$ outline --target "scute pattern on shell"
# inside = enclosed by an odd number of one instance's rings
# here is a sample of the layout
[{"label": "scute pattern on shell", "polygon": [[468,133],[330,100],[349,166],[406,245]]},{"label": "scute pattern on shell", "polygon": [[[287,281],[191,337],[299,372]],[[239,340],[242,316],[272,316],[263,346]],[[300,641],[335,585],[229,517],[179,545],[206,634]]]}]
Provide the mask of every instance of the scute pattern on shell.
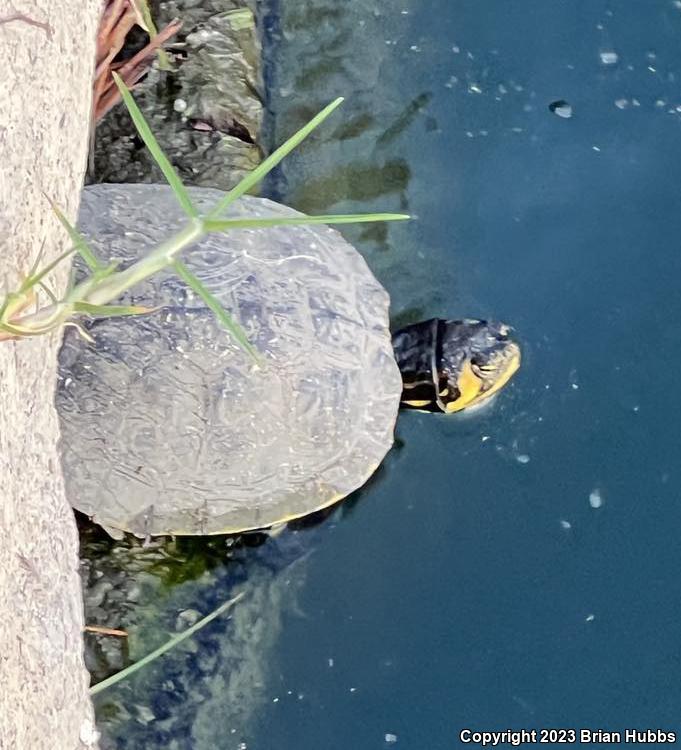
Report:
[{"label": "scute pattern on shell", "polygon": [[[97,320],[89,328],[94,347],[68,330],[60,354],[60,376],[56,401],[62,428],[62,456],[68,495],[73,505],[102,524],[138,534],[208,534],[260,528],[285,519],[308,514],[352,492],[367,480],[391,446],[402,381],[394,360],[388,326],[389,297],[371,273],[362,257],[333,229],[316,226],[241,230],[210,236],[184,253],[183,260],[241,324],[265,361],[259,370],[200,301],[177,277],[165,272],[131,289],[120,301],[162,308],[141,317]],[[169,188],[157,185],[96,185],[84,190],[78,226],[103,259],[120,259],[124,268],[183,225],[185,219]],[[231,216],[297,215],[293,210],[262,198],[244,197],[228,211]],[[200,210],[206,211],[224,195],[220,191],[202,188],[190,191]]]}]

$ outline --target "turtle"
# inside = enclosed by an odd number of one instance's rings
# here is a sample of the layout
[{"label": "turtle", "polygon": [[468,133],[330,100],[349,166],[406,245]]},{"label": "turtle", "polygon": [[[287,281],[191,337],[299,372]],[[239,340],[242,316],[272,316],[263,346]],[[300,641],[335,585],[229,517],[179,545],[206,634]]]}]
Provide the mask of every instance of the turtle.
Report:
[{"label": "turtle", "polygon": [[[454,413],[488,400],[512,377],[520,365],[520,348],[506,324],[470,319],[421,321],[390,334],[388,293],[375,278],[361,254],[329,226],[286,226],[211,234],[184,252],[183,261],[240,324],[259,357],[245,352],[191,288],[170,272],[161,272],[126,292],[118,302],[154,308],[141,316],[87,320],[88,342],[73,329],[67,330],[60,350],[56,405],[61,427],[61,456],[70,504],[114,534],[128,532],[137,536],[230,534],[269,528],[327,508],[365,484],[392,446],[398,407]],[[126,267],[182,226],[186,218],[167,185],[98,184],[83,190],[78,226],[97,253]],[[297,211],[264,198],[245,196],[230,207],[230,216],[301,216]],[[217,189],[193,188],[189,193],[200,210],[212,208],[224,194]]]}]

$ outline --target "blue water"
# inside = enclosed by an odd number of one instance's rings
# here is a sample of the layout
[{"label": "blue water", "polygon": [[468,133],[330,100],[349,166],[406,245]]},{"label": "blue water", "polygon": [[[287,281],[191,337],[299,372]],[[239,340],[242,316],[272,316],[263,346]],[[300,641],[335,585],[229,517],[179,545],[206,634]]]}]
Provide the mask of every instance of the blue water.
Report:
[{"label": "blue water", "polygon": [[[681,10],[668,0],[618,2],[406,0],[302,0],[272,4],[268,24],[269,133],[272,144],[280,142],[333,97],[344,94],[349,101],[269,182],[268,193],[302,210],[322,213],[363,209],[408,210],[416,220],[378,233],[347,231],[391,293],[395,317],[492,316],[513,323],[525,351],[523,370],[488,412],[461,419],[402,414],[396,431],[403,447],[392,453],[380,477],[318,547],[308,564],[297,612],[284,612],[271,695],[281,700],[260,709],[249,749],[380,748],[395,734],[398,748],[457,748],[460,729],[551,728],[678,729],[681,698],[681,480],[679,453],[681,338]],[[562,98],[573,107],[569,120],[551,112],[548,105]]]},{"label": "blue water", "polygon": [[[433,316],[496,317],[514,325],[525,356],[521,371],[489,409],[462,418],[403,413],[397,424],[397,443],[372,482],[325,524],[252,547],[192,546],[169,565],[183,581],[139,574],[137,598],[126,603],[133,660],[178,631],[240,590],[245,596],[231,614],[97,702],[100,725],[113,747],[183,750],[447,750],[461,746],[460,730],[574,728],[678,730],[681,705],[681,469],[679,444],[681,347],[681,11],[672,0],[485,0],[267,0],[261,3],[267,64],[269,145],[279,144],[336,95],[348,100],[269,180],[264,192],[309,213],[404,209],[415,219],[399,226],[344,228],[391,294],[395,323]],[[568,101],[572,117],[559,117],[548,105]]]}]

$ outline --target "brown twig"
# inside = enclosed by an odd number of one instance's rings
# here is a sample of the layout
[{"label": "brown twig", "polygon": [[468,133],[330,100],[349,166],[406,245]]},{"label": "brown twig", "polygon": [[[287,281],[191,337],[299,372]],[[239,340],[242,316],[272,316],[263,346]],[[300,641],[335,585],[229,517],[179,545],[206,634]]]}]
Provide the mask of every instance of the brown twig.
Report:
[{"label": "brown twig", "polygon": [[175,35],[181,26],[181,22],[174,20],[152,37],[147,45],[130,59],[117,64],[112,63],[123,47],[127,37],[134,26],[139,25],[140,20],[131,0],[107,0],[100,22],[97,39],[96,65],[93,98],[93,120],[96,125],[110,109],[120,101],[120,93],[111,76],[112,70],[116,70],[128,88],[132,89],[148,70],[156,51],[171,37]]},{"label": "brown twig", "polygon": [[95,107],[94,116],[95,122],[99,122],[106,113],[120,101],[120,93],[111,76],[111,71],[115,69],[129,89],[135,88],[133,87],[148,70],[156,50],[170,38],[175,35],[182,25],[179,20],[174,20],[153,37],[146,46],[130,59],[119,65],[112,65],[111,61],[117,52],[111,55],[103,64],[103,69],[95,84]]}]

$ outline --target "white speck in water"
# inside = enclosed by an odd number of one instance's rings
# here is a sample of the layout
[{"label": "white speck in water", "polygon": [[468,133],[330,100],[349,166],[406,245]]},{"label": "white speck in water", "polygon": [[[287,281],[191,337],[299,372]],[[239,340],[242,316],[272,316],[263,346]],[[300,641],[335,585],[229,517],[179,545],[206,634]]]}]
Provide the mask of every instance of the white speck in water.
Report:
[{"label": "white speck in water", "polygon": [[656,68],[655,68],[652,66],[648,66],[647,68],[650,72],[655,73],[657,72]]},{"label": "white speck in water", "polygon": [[561,527],[565,530],[570,530],[572,527],[571,523],[567,520],[561,519],[560,522]]},{"label": "white speck in water", "polygon": [[564,119],[570,119],[573,114],[573,110],[571,105],[566,101],[561,99],[554,101],[549,104],[549,109],[551,112]]},{"label": "white speck in water", "polygon": [[334,666],[334,660],[333,658],[329,658],[328,661],[328,665],[330,668]]},{"label": "white speck in water", "polygon": [[525,104],[524,106],[523,104],[523,111],[526,112],[530,112],[534,110],[534,109],[533,105],[529,104]]},{"label": "white speck in water", "polygon": [[599,488],[594,488],[591,492],[589,496],[589,502],[592,508],[597,509],[603,506],[603,498]]},{"label": "white speck in water", "polygon": [[487,136],[488,135],[488,131],[483,129],[479,131],[479,135],[483,136]]},{"label": "white speck in water", "polygon": [[629,106],[629,102],[628,99],[624,98],[620,98],[620,99],[615,100],[615,106],[620,109],[625,109]]},{"label": "white speck in water", "polygon": [[604,28],[603,24],[600,23],[596,25],[597,30],[603,30]]},{"label": "white speck in water", "polygon": [[241,742],[238,746],[238,750],[247,750],[247,745],[245,742]]},{"label": "white speck in water", "polygon": [[527,454],[520,454],[516,456],[516,461],[519,463],[524,464],[528,464],[530,461],[530,456]]},{"label": "white speck in water", "polygon": [[279,702],[279,698],[277,697],[272,700],[273,703],[277,703]]},{"label": "white speck in water", "polygon": [[474,55],[470,52],[467,52],[467,56],[470,60],[474,60],[475,59]]},{"label": "white speck in water", "polygon": [[524,129],[520,127],[515,127],[511,128],[512,132],[516,133],[520,133],[524,132]]},{"label": "white speck in water", "polygon": [[635,405],[632,410],[636,413],[638,413],[640,409],[640,406],[636,405]]},{"label": "white speck in water", "polygon": [[470,138],[473,138],[474,136],[473,132],[471,131],[466,131],[466,136]]},{"label": "white speck in water", "polygon": [[454,45],[453,47],[452,45],[452,52],[456,54],[459,54],[460,52],[460,48],[458,45]]},{"label": "white speck in water", "polygon": [[632,98],[631,102],[634,107],[638,107],[640,106],[640,102],[638,99],[634,98]]},{"label": "white speck in water", "polygon": [[297,699],[299,700],[303,700],[304,698],[304,694],[300,693],[297,695]]},{"label": "white speck in water", "polygon": [[490,436],[488,435],[483,435],[481,439],[482,442],[485,442],[489,440],[490,438]]},{"label": "white speck in water", "polygon": [[579,385],[577,383],[573,383],[572,382],[571,387],[573,390],[577,390],[579,389]]},{"label": "white speck in water", "polygon": [[618,54],[613,50],[605,50],[600,52],[600,59],[603,65],[613,65],[618,62],[619,58]]},{"label": "white speck in water", "polygon": [[355,687],[351,687],[349,690],[349,692],[353,693],[356,692],[356,688]]},{"label": "white speck in water", "polygon": [[681,0],[673,0],[673,3],[672,3],[674,7],[681,10]]},{"label": "white speck in water", "polygon": [[409,11],[407,10],[402,10],[401,13],[403,15],[408,15],[409,13]]},{"label": "white speck in water", "polygon": [[483,92],[479,85],[475,83],[471,83],[468,87],[468,91],[471,93],[475,93],[479,94]]},{"label": "white speck in water", "polygon": [[416,52],[420,52],[421,50],[419,46],[417,45],[411,45],[410,48],[410,50]]},{"label": "white speck in water", "polygon": [[389,744],[393,744],[397,742],[397,735],[396,735],[392,733],[386,733],[385,736],[385,742]]},{"label": "white speck in water", "polygon": [[594,151],[599,152],[601,151],[600,147],[599,147],[595,145],[591,147]]},{"label": "white speck in water", "polygon": [[508,93],[508,91],[506,87],[502,84],[499,84],[497,88],[497,89],[501,95]]},{"label": "white speck in water", "polygon": [[593,614],[589,614],[585,619],[586,622],[593,622],[595,618],[595,615]]},{"label": "white speck in water", "polygon": [[449,80],[445,83],[445,87],[449,88],[453,88],[456,83],[458,83],[458,77],[453,75],[449,78]]}]

